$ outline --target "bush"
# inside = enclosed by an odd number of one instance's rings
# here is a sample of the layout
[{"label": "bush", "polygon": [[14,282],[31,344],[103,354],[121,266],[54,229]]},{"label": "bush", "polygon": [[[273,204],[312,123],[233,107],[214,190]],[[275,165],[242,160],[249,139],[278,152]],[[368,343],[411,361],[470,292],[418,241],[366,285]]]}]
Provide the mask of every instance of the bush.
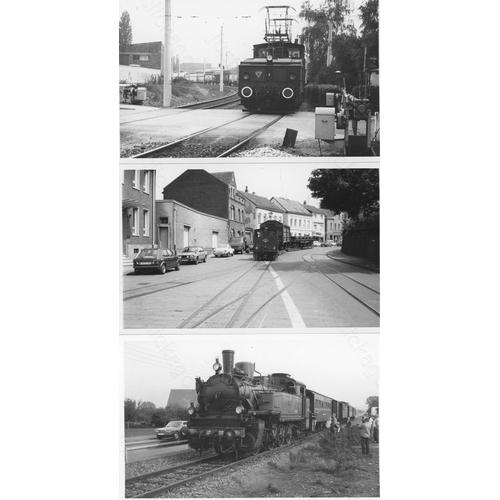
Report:
[{"label": "bush", "polygon": [[316,107],[321,107],[326,106],[326,93],[338,92],[338,88],[333,85],[329,84],[309,84],[305,86],[305,97],[309,104]]}]

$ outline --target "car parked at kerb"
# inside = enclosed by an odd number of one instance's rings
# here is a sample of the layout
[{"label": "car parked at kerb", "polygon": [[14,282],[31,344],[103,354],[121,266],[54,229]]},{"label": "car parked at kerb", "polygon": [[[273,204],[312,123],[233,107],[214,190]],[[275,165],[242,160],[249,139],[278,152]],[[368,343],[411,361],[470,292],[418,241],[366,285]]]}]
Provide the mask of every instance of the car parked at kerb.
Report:
[{"label": "car parked at kerb", "polygon": [[139,274],[146,271],[155,271],[164,274],[169,269],[174,269],[178,271],[180,268],[180,257],[176,255],[172,250],[161,248],[145,248],[140,251],[136,258],[133,259],[133,265],[135,273]]},{"label": "car parked at kerb", "polygon": [[222,256],[230,257],[234,256],[234,248],[228,243],[224,244],[221,244],[216,247],[213,252],[214,256],[217,257],[224,257]]},{"label": "car parked at kerb", "polygon": [[192,263],[197,264],[200,262],[206,262],[207,257],[207,253],[202,246],[188,246],[183,249],[179,254],[181,263]]},{"label": "car parked at kerb", "polygon": [[161,439],[171,437],[173,438],[173,440],[187,439],[188,435],[187,421],[171,421],[164,427],[155,430],[155,434],[157,439]]}]

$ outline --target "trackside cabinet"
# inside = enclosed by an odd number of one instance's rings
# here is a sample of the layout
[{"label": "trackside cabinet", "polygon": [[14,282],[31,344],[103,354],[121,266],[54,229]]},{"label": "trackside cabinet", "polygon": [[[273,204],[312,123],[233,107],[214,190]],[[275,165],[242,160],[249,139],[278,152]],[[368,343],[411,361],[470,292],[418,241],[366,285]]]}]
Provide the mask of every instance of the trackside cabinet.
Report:
[{"label": "trackside cabinet", "polygon": [[329,140],[334,140],[335,136],[335,107],[318,107],[315,111],[315,139],[328,141]]},{"label": "trackside cabinet", "polygon": [[328,107],[332,107],[336,104],[334,102],[335,94],[333,93],[326,93],[326,106]]}]

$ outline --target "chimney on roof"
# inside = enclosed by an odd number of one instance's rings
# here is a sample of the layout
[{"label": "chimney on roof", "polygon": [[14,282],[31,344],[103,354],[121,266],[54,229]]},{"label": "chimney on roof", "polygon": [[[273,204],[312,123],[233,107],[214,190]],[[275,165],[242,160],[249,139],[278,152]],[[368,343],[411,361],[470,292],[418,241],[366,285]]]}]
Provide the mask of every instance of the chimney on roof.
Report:
[{"label": "chimney on roof", "polygon": [[246,186],[245,191],[246,192],[248,193],[248,186]]},{"label": "chimney on roof", "polygon": [[253,195],[255,195],[255,192],[252,192]]},{"label": "chimney on roof", "polygon": [[303,204],[306,205],[306,201],[304,201]]}]

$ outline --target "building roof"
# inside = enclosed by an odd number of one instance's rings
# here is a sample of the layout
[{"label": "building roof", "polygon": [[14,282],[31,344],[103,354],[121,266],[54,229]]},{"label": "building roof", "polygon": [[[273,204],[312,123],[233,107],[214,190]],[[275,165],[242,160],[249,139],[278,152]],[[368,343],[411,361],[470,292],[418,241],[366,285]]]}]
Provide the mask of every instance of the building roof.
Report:
[{"label": "building roof", "polygon": [[171,405],[176,404],[187,409],[190,405],[191,402],[194,402],[196,404],[197,399],[197,395],[196,390],[192,389],[171,389],[170,394],[167,405]]},{"label": "building roof", "polygon": [[258,209],[259,208],[272,211],[281,213],[285,213],[283,209],[268,199],[261,196],[256,195],[252,193],[238,191],[239,195],[245,198],[255,205]]},{"label": "building roof", "polygon": [[305,215],[310,216],[310,212],[300,203],[296,201],[277,197],[272,197],[271,201],[277,204],[281,207],[287,212],[301,215]]},{"label": "building roof", "polygon": [[228,185],[236,185],[235,179],[234,172],[217,172],[215,173],[211,173],[211,176],[212,175],[223,182]]},{"label": "building roof", "polygon": [[323,210],[311,205],[305,204],[304,202],[304,207],[311,212],[317,214],[325,215],[324,211]]}]

